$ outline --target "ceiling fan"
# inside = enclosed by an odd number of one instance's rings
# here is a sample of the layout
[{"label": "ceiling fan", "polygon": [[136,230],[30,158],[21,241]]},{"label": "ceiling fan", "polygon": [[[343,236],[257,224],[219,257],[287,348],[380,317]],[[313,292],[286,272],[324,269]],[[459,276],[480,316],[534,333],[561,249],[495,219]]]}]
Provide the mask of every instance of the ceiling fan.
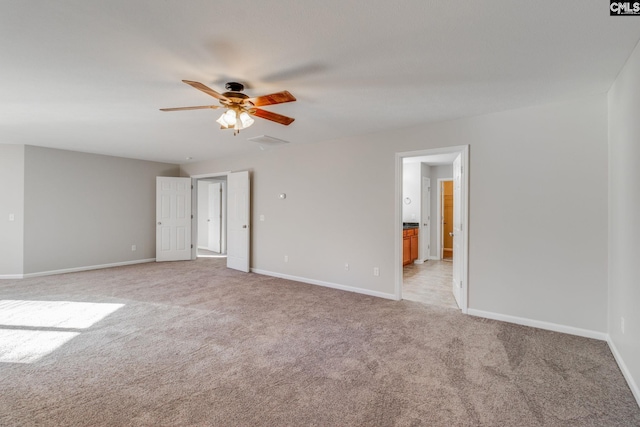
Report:
[{"label": "ceiling fan", "polygon": [[267,95],[252,98],[242,92],[244,89],[244,85],[237,82],[230,82],[225,85],[227,91],[221,94],[201,83],[187,80],[181,80],[185,83],[219,100],[220,105],[213,105],[171,108],[162,108],[161,111],[174,111],[204,109],[227,109],[217,121],[221,125],[221,129],[234,129],[234,135],[253,124],[255,120],[250,116],[254,116],[275,122],[286,126],[293,122],[294,118],[289,117],[259,108],[258,107],[296,101],[296,98],[287,91],[283,91]]}]

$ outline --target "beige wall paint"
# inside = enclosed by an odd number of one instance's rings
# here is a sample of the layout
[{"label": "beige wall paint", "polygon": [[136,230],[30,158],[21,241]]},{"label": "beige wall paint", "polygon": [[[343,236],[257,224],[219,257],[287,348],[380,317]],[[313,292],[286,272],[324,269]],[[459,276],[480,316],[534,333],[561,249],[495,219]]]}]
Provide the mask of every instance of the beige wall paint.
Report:
[{"label": "beige wall paint", "polygon": [[[0,277],[20,276],[23,272],[24,230],[24,145],[16,145],[0,144],[0,184],[1,188],[0,209]],[[13,215],[14,221],[9,221],[9,215]]]},{"label": "beige wall paint", "polygon": [[[636,398],[640,403],[640,309],[640,223],[637,216],[640,211],[640,82],[637,78],[640,74],[640,46],[637,46],[609,92],[609,268],[609,335],[625,365]],[[623,334],[621,324],[624,317],[625,331]]]},{"label": "beige wall paint", "polygon": [[[601,332],[606,332],[607,261],[607,101],[605,93],[572,101],[331,141],[313,145],[292,144],[252,155],[182,165],[183,176],[247,169],[252,171],[252,268],[321,281],[392,295],[394,291],[394,267],[400,260],[394,259],[395,199],[395,153],[449,146],[470,145],[469,305],[473,309]],[[373,267],[380,267],[380,277],[372,276]],[[283,192],[288,194],[284,201],[277,197]],[[265,215],[265,222],[256,221],[260,214]],[[289,262],[284,264],[283,255],[289,255]],[[346,261],[351,265],[348,271],[343,268]],[[252,144],[239,138],[238,143]]]},{"label": "beige wall paint", "polygon": [[[155,176],[176,176],[179,170],[176,165],[29,146],[25,146],[25,193],[24,273],[29,274],[155,258]],[[134,253],[130,248],[134,243],[138,247]]]}]

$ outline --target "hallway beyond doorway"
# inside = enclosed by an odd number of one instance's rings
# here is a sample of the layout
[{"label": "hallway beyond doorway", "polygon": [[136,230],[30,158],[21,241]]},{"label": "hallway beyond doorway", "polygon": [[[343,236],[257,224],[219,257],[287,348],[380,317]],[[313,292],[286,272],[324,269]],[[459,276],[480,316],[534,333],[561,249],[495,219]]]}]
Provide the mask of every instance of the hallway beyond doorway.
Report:
[{"label": "hallway beyond doorway", "polygon": [[420,264],[410,264],[403,267],[403,289],[402,291],[403,299],[444,307],[458,309],[452,291],[453,269],[453,262],[444,260],[430,260]]}]

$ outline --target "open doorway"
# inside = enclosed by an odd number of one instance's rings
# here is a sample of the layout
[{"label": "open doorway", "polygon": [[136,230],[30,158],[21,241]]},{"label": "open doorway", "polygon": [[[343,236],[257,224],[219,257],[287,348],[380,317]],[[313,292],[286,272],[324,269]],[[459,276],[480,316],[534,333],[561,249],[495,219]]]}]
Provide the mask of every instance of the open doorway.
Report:
[{"label": "open doorway", "polygon": [[227,245],[226,234],[226,188],[227,180],[225,175],[220,177],[203,178],[196,180],[197,190],[197,214],[196,255],[198,258],[209,257],[226,257],[226,249]]},{"label": "open doorway", "polygon": [[[439,224],[438,252],[443,260],[453,261],[453,230],[454,196],[454,191],[453,178],[449,179],[438,179],[439,186],[438,187],[438,218]],[[451,169],[451,177],[453,172]]]},{"label": "open doorway", "polygon": [[[202,180],[212,182],[222,182],[227,185],[220,186],[223,191],[221,198],[221,229],[220,252],[211,256],[218,256],[225,257],[228,268],[246,272],[250,272],[250,245],[251,241],[250,224],[250,171],[225,172],[191,176],[191,217],[193,226],[191,228],[191,260],[198,259],[198,239],[199,229],[203,228],[209,231],[208,221],[203,221],[199,212],[198,182]],[[202,194],[209,194],[210,188],[205,186],[206,190],[202,190]],[[208,208],[203,208],[205,213],[202,217],[207,218]],[[209,198],[201,205],[209,205]],[[207,224],[202,227],[197,226],[202,223]],[[207,235],[207,244],[211,241]],[[217,241],[214,235],[213,244]]]},{"label": "open doorway", "polygon": [[[398,263],[396,285],[396,299],[408,299],[428,304],[459,309],[466,313],[467,305],[467,241],[466,236],[468,188],[468,182],[464,171],[468,162],[468,146],[462,146],[396,154],[397,162],[396,188],[397,200],[396,211],[398,240],[396,246]],[[443,219],[445,206],[451,213],[451,219]]]}]

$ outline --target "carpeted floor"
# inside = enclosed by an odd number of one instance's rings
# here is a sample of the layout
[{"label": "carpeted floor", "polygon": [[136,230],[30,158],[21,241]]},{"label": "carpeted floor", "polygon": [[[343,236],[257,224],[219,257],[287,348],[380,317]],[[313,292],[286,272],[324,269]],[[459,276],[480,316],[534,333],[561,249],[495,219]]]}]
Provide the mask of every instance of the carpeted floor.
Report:
[{"label": "carpeted floor", "polygon": [[[408,301],[396,302],[268,277],[226,270],[222,259],[201,259],[191,262],[147,264],[32,279],[0,282],[1,320],[0,371],[0,426],[354,426],[640,426],[640,411],[605,342],[466,316],[457,311]],[[65,339],[32,339],[32,333],[68,334]],[[39,314],[23,315],[34,308]]]}]

